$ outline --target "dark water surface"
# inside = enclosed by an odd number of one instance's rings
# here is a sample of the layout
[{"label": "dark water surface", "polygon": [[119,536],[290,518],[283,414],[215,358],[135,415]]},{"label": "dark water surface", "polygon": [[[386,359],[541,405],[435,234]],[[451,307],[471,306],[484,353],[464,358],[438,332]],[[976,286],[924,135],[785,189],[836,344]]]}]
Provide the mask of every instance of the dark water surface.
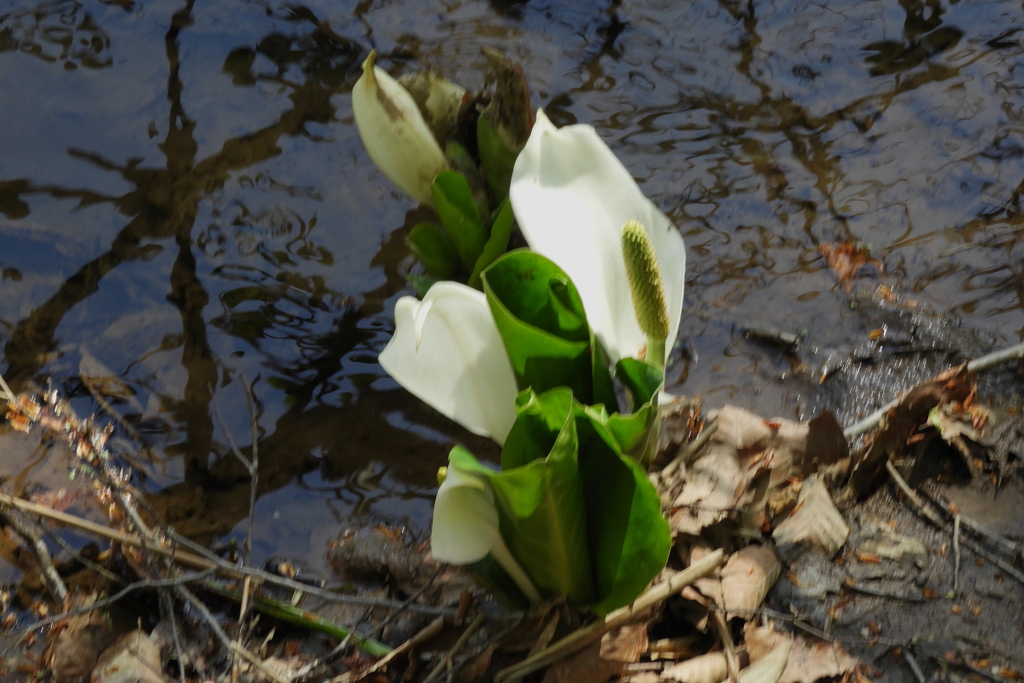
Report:
[{"label": "dark water surface", "polygon": [[[251,436],[241,379],[255,380],[261,465],[255,555],[288,555],[320,568],[324,544],[351,515],[375,515],[423,529],[429,517],[435,473],[456,438],[482,453],[488,449],[402,391],[375,363],[393,328],[392,310],[412,261],[404,237],[426,215],[378,174],[357,139],[349,92],[371,47],[389,72],[434,68],[473,89],[482,83],[482,45],[502,48],[524,65],[535,99],[557,123],[592,123],[685,236],[690,256],[682,342],[672,374],[676,391],[786,417],[809,415],[822,405],[813,373],[802,377],[793,358],[744,340],[738,327],[753,321],[801,332],[820,350],[865,343],[869,331],[819,257],[817,243],[853,239],[869,243],[885,269],[865,276],[974,330],[996,348],[1024,338],[1024,253],[1018,197],[1024,182],[1024,6],[1020,1],[952,2],[906,0],[582,2],[344,1],[0,0],[0,371],[16,388],[53,382],[83,415],[104,411],[88,388],[104,396],[143,435],[151,456],[137,481],[180,528],[203,539],[244,535],[249,483],[215,417],[211,395],[235,441],[248,453]],[[22,488],[67,486],[62,455],[32,437],[0,432],[0,471]]]}]

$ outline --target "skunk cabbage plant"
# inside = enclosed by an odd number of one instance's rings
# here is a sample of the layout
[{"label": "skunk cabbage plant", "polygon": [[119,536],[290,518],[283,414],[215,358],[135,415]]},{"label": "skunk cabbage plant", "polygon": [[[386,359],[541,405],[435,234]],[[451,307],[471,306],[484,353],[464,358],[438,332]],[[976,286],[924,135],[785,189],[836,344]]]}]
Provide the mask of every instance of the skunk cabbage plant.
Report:
[{"label": "skunk cabbage plant", "polygon": [[664,343],[671,348],[677,333],[682,309],[686,255],[682,238],[669,219],[642,193],[630,174],[591,126],[579,124],[557,129],[542,111],[538,112],[529,140],[516,161],[509,194],[518,224],[532,251],[548,256],[566,272],[579,290],[590,325],[613,361],[646,356],[649,349],[657,361],[657,340],[650,340],[638,319],[623,253],[623,232],[628,223],[640,224],[650,243],[660,274],[666,318]]}]

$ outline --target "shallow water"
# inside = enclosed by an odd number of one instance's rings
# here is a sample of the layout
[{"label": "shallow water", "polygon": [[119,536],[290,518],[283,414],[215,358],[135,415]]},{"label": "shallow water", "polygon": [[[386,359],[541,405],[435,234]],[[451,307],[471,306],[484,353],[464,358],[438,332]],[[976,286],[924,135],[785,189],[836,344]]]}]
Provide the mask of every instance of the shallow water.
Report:
[{"label": "shallow water", "polygon": [[[885,270],[868,270],[861,285],[882,284],[975,331],[994,348],[1024,337],[1024,271],[1018,198],[1024,178],[1024,25],[1020,3],[871,0],[748,2],[440,2],[73,0],[0,0],[0,371],[18,389],[30,380],[59,387],[82,414],[105,413],[88,388],[103,394],[141,434],[150,450],[137,481],[180,528],[204,540],[238,538],[245,534],[249,485],[213,410],[246,453],[252,440],[242,381],[254,381],[261,493],[256,508],[256,559],[285,555],[322,570],[324,542],[352,515],[373,515],[422,529],[428,520],[435,472],[456,439],[485,454],[494,452],[403,392],[375,362],[393,327],[392,310],[412,261],[404,236],[426,214],[391,186],[368,160],[353,126],[349,92],[371,47],[392,73],[430,67],[472,88],[481,86],[485,45],[504,49],[524,66],[534,97],[557,124],[592,123],[685,237],[689,254],[686,302],[672,390],[704,396],[707,406],[736,403],[767,415],[808,416],[825,404],[812,371],[803,376],[795,358],[745,340],[739,328],[753,321],[799,332],[820,352],[866,343],[871,324],[851,306],[818,254],[817,243],[855,239],[870,244]],[[60,450],[5,431],[0,436],[0,472],[28,490],[68,486]],[[864,406],[840,405],[847,417]],[[899,370],[888,385],[907,383]]]}]

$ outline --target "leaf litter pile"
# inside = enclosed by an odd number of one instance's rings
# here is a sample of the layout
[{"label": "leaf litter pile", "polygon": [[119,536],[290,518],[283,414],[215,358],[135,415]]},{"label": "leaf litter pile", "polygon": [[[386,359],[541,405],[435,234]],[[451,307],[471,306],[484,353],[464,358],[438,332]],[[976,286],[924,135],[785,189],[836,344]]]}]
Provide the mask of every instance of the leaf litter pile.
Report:
[{"label": "leaf litter pile", "polygon": [[[759,416],[732,405],[704,413],[699,399],[677,398],[665,406],[659,453],[650,472],[674,535],[674,550],[664,571],[632,605],[595,620],[554,599],[524,614],[506,611],[464,571],[434,563],[425,544],[400,529],[370,522],[345,527],[327,551],[340,582],[337,587],[310,582],[285,562],[263,570],[248,565],[248,546],[218,556],[163,525],[133,486],[129,456],[111,453],[115,427],[77,418],[56,391],[13,394],[0,382],[9,427],[64,444],[76,488],[23,497],[0,491],[0,516],[8,530],[5,551],[23,571],[20,582],[2,591],[5,672],[60,681],[335,681],[532,681],[590,683],[618,680],[688,683],[799,683],[882,680],[1020,681],[1024,657],[1024,549],[1019,529],[1002,535],[968,512],[1021,502],[1024,414],[1013,402],[987,404],[978,396],[977,373],[997,364],[1019,365],[1024,349],[1017,347],[924,380],[876,413],[844,431],[831,412],[803,422]],[[56,524],[98,541],[51,558]],[[104,525],[65,512],[83,500],[103,512]],[[259,453],[233,450],[255,485]]]}]

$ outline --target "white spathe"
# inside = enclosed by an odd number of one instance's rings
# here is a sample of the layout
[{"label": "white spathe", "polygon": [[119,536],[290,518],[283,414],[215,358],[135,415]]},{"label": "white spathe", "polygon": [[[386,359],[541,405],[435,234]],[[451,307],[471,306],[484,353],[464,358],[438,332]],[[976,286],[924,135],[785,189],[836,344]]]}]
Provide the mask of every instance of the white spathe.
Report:
[{"label": "white spathe", "polygon": [[637,220],[646,227],[660,267],[669,319],[666,352],[675,343],[683,301],[686,253],[683,239],[668,217],[644,196],[630,174],[590,125],[577,124],[557,129],[540,109],[530,137],[518,158],[512,176],[510,198],[518,224],[531,249],[551,259],[569,275],[580,294],[590,326],[604,346],[613,363],[625,357],[640,357],[648,339],[637,323],[622,254],[622,230],[628,220]]},{"label": "white spathe", "polygon": [[491,438],[499,444],[503,443],[516,418],[515,401],[518,391],[516,380],[503,343],[483,293],[461,284],[443,280],[430,287],[422,302],[409,296],[400,298],[395,307],[396,331],[378,358],[383,369],[411,393],[473,433]]},{"label": "white spathe", "polygon": [[499,518],[491,488],[483,476],[465,471],[450,462],[444,482],[439,488],[435,501],[431,537],[431,551],[435,560],[458,565],[470,564],[479,561],[490,553],[531,602],[537,602],[541,597],[530,579],[508,549],[499,531]]},{"label": "white spathe", "polygon": [[352,104],[355,120],[361,139],[375,165],[393,182],[407,194],[422,203],[433,206],[431,186],[435,176],[448,168],[446,157],[409,92],[381,68],[374,65],[376,51],[372,51],[363,64],[363,73],[352,90]]}]

